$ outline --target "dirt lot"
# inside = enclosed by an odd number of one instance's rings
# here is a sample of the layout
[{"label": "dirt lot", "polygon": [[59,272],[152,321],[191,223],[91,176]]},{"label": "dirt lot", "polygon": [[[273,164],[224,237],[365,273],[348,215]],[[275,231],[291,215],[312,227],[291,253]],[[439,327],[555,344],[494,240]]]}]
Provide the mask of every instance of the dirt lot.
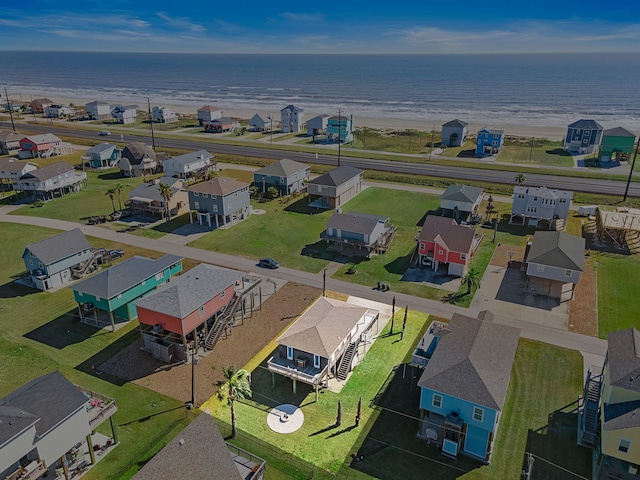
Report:
[{"label": "dirt lot", "polygon": [[[321,290],[297,284],[288,283],[264,302],[261,310],[255,310],[252,317],[245,317],[244,324],[233,328],[230,337],[219,341],[211,354],[201,359],[196,367],[196,404],[200,405],[215,392],[214,382],[223,378],[219,367],[232,365],[240,369],[269,342],[273,339],[293,321],[313,300],[320,296]],[[191,365],[183,364],[167,365],[153,358],[147,353],[141,350],[141,338],[99,367],[99,369],[107,373],[185,402],[191,400]]]},{"label": "dirt lot", "polygon": [[597,320],[598,322],[597,307],[596,278],[592,263],[590,258],[586,258],[584,270],[574,292],[574,298],[571,303],[569,321],[569,331],[597,337]]}]

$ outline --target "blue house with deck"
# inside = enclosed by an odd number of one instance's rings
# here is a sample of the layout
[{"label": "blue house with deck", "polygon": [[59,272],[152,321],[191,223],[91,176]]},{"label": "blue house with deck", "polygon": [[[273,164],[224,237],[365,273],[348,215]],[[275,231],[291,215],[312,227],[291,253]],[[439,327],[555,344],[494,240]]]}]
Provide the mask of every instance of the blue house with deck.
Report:
[{"label": "blue house with deck", "polygon": [[302,190],[308,181],[310,176],[310,167],[304,164],[285,158],[270,164],[254,172],[254,184],[260,192],[266,193],[271,186],[277,188],[281,196],[290,195]]},{"label": "blue house with deck", "polygon": [[476,319],[455,313],[449,323],[433,322],[413,354],[412,364],[425,368],[417,384],[421,388],[420,405],[420,426],[418,437],[440,446],[442,455],[453,458],[460,454],[464,454],[488,463],[490,458],[509,383],[511,371],[519,340],[519,329],[492,323],[493,314],[483,310]]},{"label": "blue house with deck", "polygon": [[477,132],[476,147],[476,157],[485,157],[499,154],[504,142],[504,134],[503,130],[490,129],[485,127]]},{"label": "blue house with deck", "polygon": [[602,140],[603,132],[603,127],[597,121],[590,119],[582,119],[568,125],[567,134],[564,141],[564,150],[576,154],[589,154],[597,151]]}]

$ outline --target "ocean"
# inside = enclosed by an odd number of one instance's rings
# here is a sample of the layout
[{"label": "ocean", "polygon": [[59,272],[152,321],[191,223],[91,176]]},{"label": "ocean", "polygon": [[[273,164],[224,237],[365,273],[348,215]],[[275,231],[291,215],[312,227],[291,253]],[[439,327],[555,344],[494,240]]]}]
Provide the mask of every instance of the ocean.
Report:
[{"label": "ocean", "polygon": [[356,117],[387,117],[411,120],[460,119],[468,122],[562,127],[581,118],[594,118],[607,128],[618,126],[640,131],[640,54],[618,53],[573,54],[393,55],[267,55],[100,53],[74,52],[20,52],[0,51],[0,86],[6,86],[12,99],[27,101],[32,94],[72,98],[145,103],[148,96],[152,103],[197,107],[210,103],[226,109],[276,111],[291,103],[303,107],[310,112],[337,114],[338,110]]}]

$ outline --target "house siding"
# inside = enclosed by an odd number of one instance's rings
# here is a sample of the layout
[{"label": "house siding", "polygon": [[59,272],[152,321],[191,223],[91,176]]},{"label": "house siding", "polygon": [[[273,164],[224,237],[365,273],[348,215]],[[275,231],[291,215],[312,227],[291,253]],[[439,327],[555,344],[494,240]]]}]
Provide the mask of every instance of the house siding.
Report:
[{"label": "house siding", "polygon": [[[636,464],[640,464],[640,428],[629,428],[625,429],[613,430],[609,431],[603,430],[601,433],[601,446],[603,454]],[[621,438],[622,438],[632,441],[627,453],[619,451],[618,447]]]},{"label": "house siding", "polygon": [[36,436],[35,426],[31,426],[20,434],[14,437],[7,443],[2,446],[1,455],[2,453],[0,468],[4,468],[0,472],[0,478],[4,478],[13,471],[13,467],[23,456],[34,448],[34,440]]},{"label": "house siding", "polygon": [[627,137],[603,135],[600,151],[600,160],[602,161],[609,162],[616,153],[626,154],[627,159],[633,150],[635,141],[635,137]]},{"label": "house siding", "polygon": [[[457,147],[461,146],[464,142],[467,136],[468,131],[468,127],[452,127],[442,126],[442,143],[450,147]],[[457,133],[457,138],[454,137],[452,142],[451,136]]]},{"label": "house siding", "polygon": [[310,169],[306,169],[285,177],[256,173],[254,173],[254,184],[261,192],[267,192],[270,187],[276,187],[281,195],[288,195],[302,190],[304,186],[304,180],[309,178],[310,174]]},{"label": "house siding", "polygon": [[[542,278],[567,283],[578,283],[581,272],[577,271],[571,270],[571,276],[565,276],[565,269],[531,262],[528,262],[526,273],[529,276]],[[537,270],[540,264],[544,269],[542,272]]]},{"label": "house siding", "polygon": [[44,460],[47,465],[52,465],[66,453],[75,443],[83,441],[86,436],[90,434],[90,430],[85,405],[75,411],[72,415],[59,424],[42,438],[38,439],[36,446],[40,459]]},{"label": "house siding", "polygon": [[596,151],[602,139],[603,131],[602,129],[581,128],[568,127],[567,133],[564,144],[564,149],[574,153],[585,154],[592,153]]},{"label": "house siding", "polygon": [[488,131],[482,130],[477,133],[476,148],[476,157],[481,157],[498,154],[499,153],[504,141],[504,134],[495,134]]}]

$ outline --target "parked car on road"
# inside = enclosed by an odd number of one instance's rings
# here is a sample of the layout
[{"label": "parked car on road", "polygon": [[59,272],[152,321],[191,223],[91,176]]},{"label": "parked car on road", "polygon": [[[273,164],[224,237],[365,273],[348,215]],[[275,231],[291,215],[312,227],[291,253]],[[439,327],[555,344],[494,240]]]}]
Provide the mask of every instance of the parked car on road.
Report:
[{"label": "parked car on road", "polygon": [[264,258],[259,260],[259,266],[265,268],[269,268],[274,269],[279,267],[279,264],[275,259],[271,258]]}]

